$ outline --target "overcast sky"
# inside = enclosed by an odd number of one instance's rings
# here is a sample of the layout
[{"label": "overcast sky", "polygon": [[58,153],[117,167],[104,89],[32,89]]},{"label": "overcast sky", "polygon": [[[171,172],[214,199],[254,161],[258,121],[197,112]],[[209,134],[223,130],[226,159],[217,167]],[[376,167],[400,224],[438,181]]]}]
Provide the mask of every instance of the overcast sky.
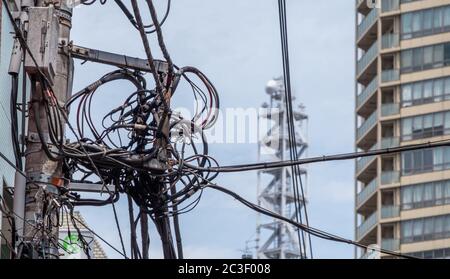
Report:
[{"label": "overcast sky", "polygon": [[[244,108],[260,107],[268,98],[264,90],[266,81],[282,73],[277,4],[277,0],[173,0],[171,12],[163,30],[166,44],[175,63],[181,66],[190,65],[201,69],[215,85],[220,95],[221,106],[227,108],[239,107]],[[310,156],[354,151],[354,0],[292,0],[287,2],[292,76],[293,88],[297,99],[305,105],[310,118],[309,126]],[[182,232],[186,258],[239,258],[247,240],[254,238],[256,219],[256,214],[230,198],[208,190],[195,210],[181,217]],[[354,161],[323,163],[309,166],[308,186],[310,225],[344,237],[354,239]],[[138,57],[145,57],[138,32],[132,27],[112,0],[105,5],[82,6],[74,10],[72,38],[75,44]],[[255,162],[257,158],[257,146],[253,144],[213,144],[210,152],[222,165]],[[83,208],[82,212],[92,228],[116,247],[121,247],[114,223],[111,207],[101,208]],[[256,202],[256,173],[240,174],[221,174],[217,182]],[[97,100],[97,115],[101,116],[105,107],[119,104],[132,90],[127,83],[117,82],[102,89]],[[353,247],[313,238],[313,249],[316,258],[353,258]],[[114,68],[88,63],[82,65],[77,61],[74,85],[74,91],[79,90]],[[118,207],[125,241],[129,243],[127,208],[123,197]],[[158,235],[151,229],[151,257],[161,257]],[[191,96],[188,92],[183,96],[176,97],[176,104],[191,105]],[[150,37],[156,57],[162,57],[157,50],[154,37]],[[120,256],[103,244],[110,257]],[[166,1],[157,1],[161,15]]]}]

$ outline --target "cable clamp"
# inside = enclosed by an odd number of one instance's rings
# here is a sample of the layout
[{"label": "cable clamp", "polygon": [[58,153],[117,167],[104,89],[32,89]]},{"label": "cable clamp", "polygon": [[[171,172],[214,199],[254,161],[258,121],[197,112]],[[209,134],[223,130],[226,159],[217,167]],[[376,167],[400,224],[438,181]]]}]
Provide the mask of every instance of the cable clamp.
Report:
[{"label": "cable clamp", "polygon": [[[34,133],[30,132],[26,138],[26,141],[32,143],[41,143],[41,141],[38,133]],[[49,139],[49,134],[47,133],[43,133],[43,136],[46,143],[51,143]]]}]

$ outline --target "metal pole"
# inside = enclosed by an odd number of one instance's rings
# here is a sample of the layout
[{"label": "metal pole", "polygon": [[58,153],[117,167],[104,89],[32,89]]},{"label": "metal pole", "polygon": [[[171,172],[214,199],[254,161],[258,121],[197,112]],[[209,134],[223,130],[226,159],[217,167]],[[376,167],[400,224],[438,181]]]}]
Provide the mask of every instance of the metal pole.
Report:
[{"label": "metal pole", "polygon": [[[59,185],[54,181],[61,181],[63,174],[62,168],[63,160],[51,161],[42,148],[46,143],[51,150],[52,146],[46,142],[42,142],[38,135],[37,122],[45,139],[48,139],[49,129],[45,110],[41,104],[43,99],[43,87],[36,73],[30,68],[28,72],[31,78],[32,88],[28,130],[26,164],[25,170],[29,180],[26,186],[25,221],[25,231],[24,235],[25,247],[25,257],[32,258],[59,258],[58,239],[59,229],[57,225],[60,193]],[[67,0],[51,1],[42,1],[37,1],[36,7],[53,7],[51,18],[56,17],[58,21],[58,34],[45,34],[50,37],[57,36],[59,46],[54,50],[49,47],[47,55],[54,56],[53,73],[53,87],[54,93],[60,105],[64,104],[71,93],[73,70],[73,63],[68,53],[64,51],[69,42],[70,36],[72,10],[68,6]],[[61,118],[62,126],[57,132],[64,136],[65,121]],[[42,25],[42,22],[30,22],[29,25]],[[40,44],[42,50],[42,42],[33,41],[27,43]]]},{"label": "metal pole", "polygon": [[13,211],[15,213],[14,218],[15,218],[16,238],[22,239],[23,235],[24,227],[25,203],[26,178],[18,171],[16,171],[15,176],[14,190]]}]

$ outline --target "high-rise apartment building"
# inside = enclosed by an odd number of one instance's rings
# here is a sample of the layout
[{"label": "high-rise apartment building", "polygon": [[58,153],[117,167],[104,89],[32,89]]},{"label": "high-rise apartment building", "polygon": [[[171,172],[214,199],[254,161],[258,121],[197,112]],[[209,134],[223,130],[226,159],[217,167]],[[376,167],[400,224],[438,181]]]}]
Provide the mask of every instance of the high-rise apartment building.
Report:
[{"label": "high-rise apartment building", "polygon": [[[356,128],[356,149],[366,151],[372,149],[385,148],[450,139],[450,0],[356,0],[356,7]],[[386,249],[425,258],[450,258],[450,146],[395,154],[369,157],[357,160],[355,170],[355,237],[358,242],[368,245],[375,244]],[[355,254],[359,258],[367,255],[363,249],[358,249]]]}]

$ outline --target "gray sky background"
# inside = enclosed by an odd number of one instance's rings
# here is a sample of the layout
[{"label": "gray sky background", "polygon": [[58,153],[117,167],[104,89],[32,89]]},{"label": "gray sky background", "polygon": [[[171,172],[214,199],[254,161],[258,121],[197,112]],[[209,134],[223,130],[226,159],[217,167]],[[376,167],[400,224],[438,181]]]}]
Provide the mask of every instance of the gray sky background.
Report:
[{"label": "gray sky background", "polygon": [[[240,107],[245,108],[258,107],[268,99],[264,89],[266,81],[282,73],[279,34],[277,0],[173,0],[171,13],[163,29],[166,44],[175,63],[180,66],[194,66],[202,70],[218,88],[222,108]],[[310,156],[354,151],[354,0],[292,0],[288,3],[288,21],[293,89],[298,100],[305,104],[310,118],[309,126]],[[186,258],[239,258],[247,240],[254,238],[256,214],[230,198],[210,190],[205,193],[199,206],[193,211],[181,217],[182,232]],[[310,225],[353,240],[354,172],[354,161],[310,164],[308,185]],[[145,58],[139,35],[112,1],[105,5],[82,6],[74,10],[72,38],[75,44]],[[257,158],[257,146],[253,144],[213,144],[210,152],[222,165],[255,162]],[[81,210],[91,227],[99,234],[119,249],[120,244],[113,218],[111,206],[104,208],[85,208]],[[223,174],[215,181],[256,202],[256,173]],[[117,82],[103,88],[99,91],[95,113],[100,117],[109,107],[118,105],[133,89],[125,82]],[[114,68],[88,63],[82,65],[77,61],[75,74],[74,91],[80,90]],[[352,258],[354,248],[345,244],[334,243],[313,238],[313,246],[316,258]],[[119,215],[126,246],[129,242],[128,215],[123,197],[118,206]],[[151,229],[151,257],[161,257],[158,235]],[[176,103],[191,105],[191,92],[177,92]],[[156,57],[162,57],[157,50],[155,37],[150,36]],[[113,250],[104,245],[110,257],[120,257]],[[157,1],[161,17],[166,1]]]}]

